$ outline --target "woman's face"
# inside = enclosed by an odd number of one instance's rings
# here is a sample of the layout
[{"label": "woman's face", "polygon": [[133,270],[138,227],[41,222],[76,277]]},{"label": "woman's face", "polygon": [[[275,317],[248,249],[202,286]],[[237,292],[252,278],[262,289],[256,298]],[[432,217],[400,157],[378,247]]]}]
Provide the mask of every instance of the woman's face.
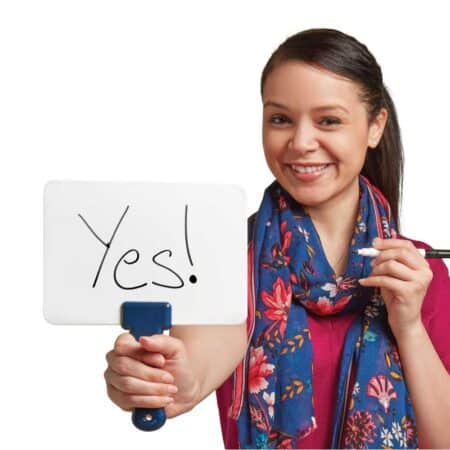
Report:
[{"label": "woman's face", "polygon": [[266,79],[263,89],[263,144],[266,160],[270,169],[279,182],[297,201],[306,206],[309,212],[313,208],[320,209],[342,203],[353,206],[359,195],[358,176],[363,166],[367,151],[377,151],[367,147],[376,147],[381,137],[387,117],[387,111],[383,109],[370,127],[365,105],[358,97],[358,85],[331,72],[296,61],[286,61],[273,70]]}]

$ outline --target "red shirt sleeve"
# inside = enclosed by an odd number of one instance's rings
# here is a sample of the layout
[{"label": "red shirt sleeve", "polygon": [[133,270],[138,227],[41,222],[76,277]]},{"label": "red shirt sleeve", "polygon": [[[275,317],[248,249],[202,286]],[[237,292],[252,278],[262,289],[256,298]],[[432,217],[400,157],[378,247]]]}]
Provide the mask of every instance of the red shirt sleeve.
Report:
[{"label": "red shirt sleeve", "polygon": [[[450,331],[450,281],[448,267],[442,259],[436,258],[431,258],[427,260],[433,273],[433,278],[428,288],[422,307],[421,313],[423,322],[435,349],[450,375],[450,339],[449,335]],[[417,248],[431,248],[427,243],[417,241],[411,240]]]}]

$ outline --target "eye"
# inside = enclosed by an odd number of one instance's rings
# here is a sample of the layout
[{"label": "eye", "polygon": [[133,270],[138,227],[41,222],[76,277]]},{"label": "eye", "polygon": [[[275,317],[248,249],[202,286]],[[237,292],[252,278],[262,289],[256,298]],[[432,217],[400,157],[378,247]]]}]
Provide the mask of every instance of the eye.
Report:
[{"label": "eye", "polygon": [[285,117],[284,117],[280,115],[273,115],[269,120],[270,123],[273,123],[277,125],[281,124],[285,122]]},{"label": "eye", "polygon": [[326,117],[318,123],[322,123],[321,124],[325,121],[327,121],[328,122],[324,125],[332,125],[341,123],[341,122],[338,118],[334,117]]}]

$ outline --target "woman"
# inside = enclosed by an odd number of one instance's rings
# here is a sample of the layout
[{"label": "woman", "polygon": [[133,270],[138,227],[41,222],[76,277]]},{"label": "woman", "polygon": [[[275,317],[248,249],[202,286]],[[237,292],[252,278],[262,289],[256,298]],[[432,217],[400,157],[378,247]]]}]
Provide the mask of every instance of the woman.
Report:
[{"label": "woman", "polygon": [[[121,335],[107,358],[109,366],[105,373],[110,398],[123,409],[165,406],[168,418],[186,412],[216,388],[226,448],[405,448],[450,446],[450,432],[446,421],[450,414],[450,345],[445,333],[450,326],[450,284],[447,268],[441,260],[425,260],[416,248],[429,246],[400,236],[398,214],[403,162],[400,134],[393,103],[383,84],[381,70],[367,48],[352,37],[332,29],[310,29],[290,37],[274,52],[263,71],[260,88],[263,102],[263,143],[266,161],[276,180],[266,189],[258,212],[249,218],[249,314],[246,326],[232,327],[173,327],[170,336],[155,336],[135,342],[128,334]],[[355,250],[372,246],[381,251],[376,258],[361,257]]]}]

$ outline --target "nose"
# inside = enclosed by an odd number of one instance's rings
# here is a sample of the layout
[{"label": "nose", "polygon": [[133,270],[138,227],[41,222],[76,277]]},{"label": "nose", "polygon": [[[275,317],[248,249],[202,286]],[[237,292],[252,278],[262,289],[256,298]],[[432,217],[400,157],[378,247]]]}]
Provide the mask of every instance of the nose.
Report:
[{"label": "nose", "polygon": [[315,151],[318,147],[316,132],[315,128],[311,122],[307,120],[302,120],[304,121],[299,121],[298,125],[294,129],[292,136],[290,138],[288,145],[291,150],[297,153],[306,153]]}]

